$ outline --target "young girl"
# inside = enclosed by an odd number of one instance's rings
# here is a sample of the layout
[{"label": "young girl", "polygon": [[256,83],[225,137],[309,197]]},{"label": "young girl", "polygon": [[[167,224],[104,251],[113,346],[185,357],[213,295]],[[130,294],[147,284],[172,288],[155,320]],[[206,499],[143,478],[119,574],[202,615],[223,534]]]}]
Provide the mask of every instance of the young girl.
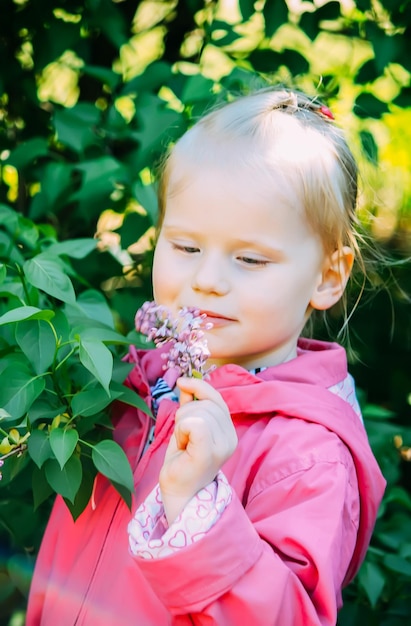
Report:
[{"label": "young girl", "polygon": [[355,232],[356,218],[357,172],[355,162],[328,108],[298,92],[270,88],[238,99],[206,115],[177,142],[164,165],[160,197],[161,216],[153,270],[154,299],[176,315],[184,307],[198,308],[213,327],[205,331],[213,371],[203,380],[164,373],[161,350],[130,350],[128,359],[136,364],[127,381],[154,408],[155,421],[130,406],[117,406],[114,411],[115,439],[123,445],[134,471],[135,491],[132,514],[106,479],[99,475],[91,502],[75,523],[60,497],[56,502],[35,567],[26,626],[120,626],[213,625],[294,626],[335,625],[343,587],[354,577],[366,553],[385,483],[368,444],[343,348],[335,344],[299,338],[313,310],[326,311],[342,298],[358,249]]}]

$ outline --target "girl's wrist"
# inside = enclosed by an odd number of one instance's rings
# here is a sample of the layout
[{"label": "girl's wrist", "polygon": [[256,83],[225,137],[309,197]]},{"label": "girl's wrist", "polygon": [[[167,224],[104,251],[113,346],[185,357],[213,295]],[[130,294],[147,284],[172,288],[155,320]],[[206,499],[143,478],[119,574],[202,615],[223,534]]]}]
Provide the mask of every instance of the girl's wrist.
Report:
[{"label": "girl's wrist", "polygon": [[164,511],[165,516],[169,525],[171,525],[179,516],[195,494],[189,496],[181,495],[168,494],[160,490],[163,503]]}]

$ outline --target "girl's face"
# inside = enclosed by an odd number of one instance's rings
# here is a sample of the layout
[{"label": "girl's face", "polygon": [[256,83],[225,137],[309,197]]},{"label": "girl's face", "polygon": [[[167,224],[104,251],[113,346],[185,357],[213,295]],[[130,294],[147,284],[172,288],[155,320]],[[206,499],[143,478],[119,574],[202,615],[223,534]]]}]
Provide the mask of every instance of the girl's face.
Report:
[{"label": "girl's face", "polygon": [[263,195],[268,183],[256,174],[251,178],[247,171],[231,172],[221,167],[187,176],[188,183],[166,199],[165,213],[154,257],[153,276],[154,296],[157,303],[168,307],[176,314],[182,306],[196,307],[206,314],[213,327],[206,334],[212,362],[218,365],[233,363],[249,368],[274,365],[295,357],[297,340],[308,316],[310,306],[316,307],[316,296],[324,286],[324,254],[320,239],[311,231],[295,193],[287,184],[277,181],[270,185],[270,200]]}]

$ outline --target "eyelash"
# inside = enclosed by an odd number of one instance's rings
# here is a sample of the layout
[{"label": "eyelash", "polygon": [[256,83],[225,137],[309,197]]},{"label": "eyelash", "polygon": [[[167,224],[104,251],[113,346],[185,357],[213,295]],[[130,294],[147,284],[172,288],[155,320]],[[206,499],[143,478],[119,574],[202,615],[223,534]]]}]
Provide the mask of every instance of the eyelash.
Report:
[{"label": "eyelash", "polygon": [[187,253],[188,254],[193,254],[199,251],[199,249],[195,247],[181,245],[173,243],[172,245],[175,250]]},{"label": "eyelash", "polygon": [[[250,266],[261,267],[268,265],[269,261],[262,259],[258,259],[244,256],[240,256],[236,258],[238,260],[246,265]],[[172,243],[173,249],[187,254],[194,254],[200,251],[199,248],[192,246],[188,246]]]},{"label": "eyelash", "polygon": [[264,266],[268,264],[268,261],[267,261],[263,259],[258,259],[242,256],[244,257],[238,257],[238,259],[247,265],[256,266]]}]

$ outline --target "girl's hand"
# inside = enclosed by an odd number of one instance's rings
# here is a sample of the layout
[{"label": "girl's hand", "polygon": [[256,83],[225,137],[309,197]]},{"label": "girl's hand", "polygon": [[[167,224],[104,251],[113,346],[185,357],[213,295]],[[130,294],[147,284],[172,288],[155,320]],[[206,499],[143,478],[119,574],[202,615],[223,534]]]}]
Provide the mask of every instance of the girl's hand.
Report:
[{"label": "girl's hand", "polygon": [[203,380],[194,378],[180,378],[177,382],[180,392],[180,408],[176,411],[174,432],[168,446],[163,466],[160,472],[159,482],[166,516],[170,525],[191,498],[201,489],[213,481],[218,471],[224,463],[233,453],[237,445],[237,435],[227,406],[220,393]]}]

